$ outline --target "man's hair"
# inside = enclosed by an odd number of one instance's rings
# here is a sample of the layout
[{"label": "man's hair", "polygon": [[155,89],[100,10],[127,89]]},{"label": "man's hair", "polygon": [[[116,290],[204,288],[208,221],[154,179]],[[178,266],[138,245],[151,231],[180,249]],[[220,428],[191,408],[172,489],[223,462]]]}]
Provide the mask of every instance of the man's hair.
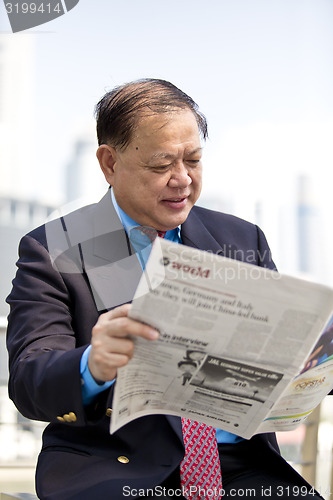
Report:
[{"label": "man's hair", "polygon": [[124,148],[130,143],[140,118],[148,113],[166,113],[182,109],[190,109],[193,113],[197,121],[199,130],[203,138],[206,139],[208,135],[206,118],[199,110],[197,105],[192,98],[168,81],[157,79],[143,79],[121,85],[106,93],[98,103],[95,109],[95,114],[97,122],[97,136],[99,145],[106,144],[120,148]]}]

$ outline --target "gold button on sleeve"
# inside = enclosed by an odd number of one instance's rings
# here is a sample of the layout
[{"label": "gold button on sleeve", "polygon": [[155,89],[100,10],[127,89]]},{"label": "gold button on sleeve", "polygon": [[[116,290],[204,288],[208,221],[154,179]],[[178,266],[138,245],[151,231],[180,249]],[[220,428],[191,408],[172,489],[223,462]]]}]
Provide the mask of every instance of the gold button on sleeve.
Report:
[{"label": "gold button on sleeve", "polygon": [[106,415],[107,417],[111,417],[112,411],[112,409],[111,408],[107,408],[106,413]]},{"label": "gold button on sleeve", "polygon": [[64,422],[71,423],[76,421],[77,419],[76,414],[74,412],[70,412],[67,414],[65,414],[61,417],[57,417],[59,421]]},{"label": "gold button on sleeve", "polygon": [[68,414],[64,414],[63,417],[65,421],[69,423],[74,422],[78,419],[77,418],[74,412],[69,412]]},{"label": "gold button on sleeve", "polygon": [[127,463],[129,463],[129,458],[125,456],[120,456],[117,458],[118,462],[126,464]]},{"label": "gold button on sleeve", "polygon": [[76,414],[74,412],[70,412],[69,415],[70,418],[72,422],[75,422],[77,419]]}]

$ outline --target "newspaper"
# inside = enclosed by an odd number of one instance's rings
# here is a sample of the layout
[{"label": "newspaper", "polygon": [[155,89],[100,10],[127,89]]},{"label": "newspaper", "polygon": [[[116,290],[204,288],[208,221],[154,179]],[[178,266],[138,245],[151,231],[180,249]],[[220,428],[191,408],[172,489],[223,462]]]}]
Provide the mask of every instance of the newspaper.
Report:
[{"label": "newspaper", "polygon": [[[281,274],[264,268],[230,259],[157,238],[133,300],[130,316],[159,330],[160,336],[157,341],[150,342],[140,338],[135,339],[135,354],[127,365],[118,370],[113,401],[111,434],[134,419],[151,414],[175,415],[196,420],[247,438],[259,432],[290,430],[299,425],[333,387],[333,349],[332,338],[333,290],[328,287]],[[326,339],[325,353],[319,341],[321,336]]]}]

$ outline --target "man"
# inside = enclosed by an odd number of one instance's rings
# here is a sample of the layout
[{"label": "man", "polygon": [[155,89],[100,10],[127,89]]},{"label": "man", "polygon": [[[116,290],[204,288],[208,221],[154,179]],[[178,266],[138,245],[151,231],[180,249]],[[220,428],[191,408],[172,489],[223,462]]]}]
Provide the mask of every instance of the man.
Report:
[{"label": "man", "polygon": [[[98,160],[107,181],[112,188],[98,204],[83,208],[33,231],[21,240],[17,274],[8,301],[11,307],[8,330],[8,347],[10,359],[9,395],[25,417],[51,422],[44,432],[42,449],[38,462],[36,476],[37,495],[43,500],[66,500],[117,499],[144,495],[171,498],[187,491],[180,490],[184,448],[181,418],[154,414],[135,420],[111,436],[109,432],[113,390],[118,368],[129,362],[135,346],[129,336],[139,336],[152,343],[159,335],[154,329],[129,318],[130,303],[147,258],[147,249],[130,236],[138,226],[145,226],[176,242],[231,257],[241,258],[254,264],[274,269],[265,237],[259,228],[240,219],[194,206],[201,191],[201,140],[207,137],[207,122],[191,98],[167,81],[148,79],[124,85],[106,94],[97,106]],[[311,488],[280,456],[274,434],[260,434],[247,441],[218,429],[216,433],[225,495],[246,496],[246,490],[258,498],[266,497],[270,487],[272,498],[320,498]],[[211,466],[218,464],[218,457]]]}]

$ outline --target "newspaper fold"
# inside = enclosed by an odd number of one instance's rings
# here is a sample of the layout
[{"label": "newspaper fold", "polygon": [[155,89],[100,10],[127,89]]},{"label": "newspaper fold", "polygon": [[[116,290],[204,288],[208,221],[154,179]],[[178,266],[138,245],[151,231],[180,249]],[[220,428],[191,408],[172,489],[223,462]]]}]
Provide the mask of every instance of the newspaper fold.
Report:
[{"label": "newspaper fold", "polygon": [[[135,339],[135,354],[127,366],[119,369],[115,386],[111,424],[111,433],[136,418],[151,414],[169,414],[198,420],[246,438],[260,432],[290,430],[299,425],[333,387],[333,317],[333,289],[252,265],[233,260],[157,238],[133,300],[130,316],[159,330],[160,336],[157,341],[149,342],[139,338]],[[319,343],[321,338],[326,340],[324,347]]]}]

